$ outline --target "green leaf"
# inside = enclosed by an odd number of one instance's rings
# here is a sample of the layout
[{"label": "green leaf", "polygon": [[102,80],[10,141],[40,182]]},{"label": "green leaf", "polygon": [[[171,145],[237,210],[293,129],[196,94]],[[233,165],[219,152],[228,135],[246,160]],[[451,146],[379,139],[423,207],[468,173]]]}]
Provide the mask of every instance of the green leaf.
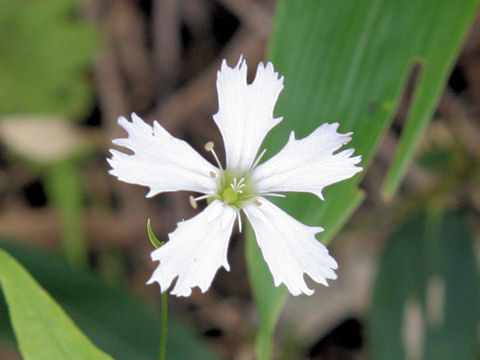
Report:
[{"label": "green leaf", "polygon": [[[431,15],[421,20],[428,23],[422,27],[427,28],[418,36],[419,42],[413,50],[414,56],[422,59],[422,72],[417,84],[410,108],[406,124],[403,130],[396,154],[383,185],[383,196],[387,199],[391,199],[397,190],[412,158],[415,150],[428,124],[434,111],[462,44],[463,40],[476,12],[478,1],[474,0],[452,1],[445,0],[436,2],[434,7],[428,1],[424,1],[425,11],[419,15],[427,14]],[[416,29],[410,29],[412,36]]]},{"label": "green leaf", "polygon": [[[367,169],[390,123],[414,63],[422,63],[423,67],[413,101],[409,123],[403,153],[394,164],[384,195],[391,197],[396,187],[388,184],[398,184],[416,143],[420,137],[431,115],[465,34],[474,17],[478,0],[399,1],[379,0],[351,1],[321,0],[283,0],[278,3],[268,55],[277,71],[285,77],[285,87],[276,108],[276,115],[285,117],[282,123],[274,129],[264,143],[270,157],[286,143],[290,130],[295,130],[298,138],[306,136],[322,123],[339,122],[341,132],[354,132],[353,141],[347,146],[354,148],[363,158],[361,165]],[[310,195],[294,194],[275,202],[306,224],[323,226],[326,230],[318,237],[326,244],[340,229],[361,202],[365,195],[355,187],[364,175],[364,171],[351,180],[327,188],[324,193],[326,201],[322,202]],[[257,283],[258,279],[264,279],[269,276],[257,274],[251,280],[256,302],[270,302],[270,306],[262,306],[260,319],[276,319],[283,300],[266,282]],[[259,253],[250,251],[249,268],[262,261]],[[260,359],[267,359],[271,354],[267,351]],[[257,338],[257,356],[260,351]],[[260,328],[268,327],[260,323]]]},{"label": "green leaf", "polygon": [[[160,336],[160,326],[161,320],[159,314],[140,300],[129,295],[125,291],[111,286],[85,270],[70,267],[58,257],[34,249],[23,247],[0,239],[0,249],[4,249],[17,258],[23,265],[36,279],[48,293],[52,295],[77,325],[91,340],[118,360],[149,360],[158,358],[158,347]],[[167,359],[185,359],[214,360],[219,358],[203,344],[191,331],[170,318],[168,328],[169,336],[167,348]],[[10,339],[6,309],[0,305],[0,334]]]},{"label": "green leaf", "polygon": [[369,319],[369,334],[373,359],[404,359],[408,350],[404,341],[405,325],[404,321],[407,304],[415,301],[419,304],[424,320],[423,329],[423,359],[447,360],[452,359],[474,360],[478,358],[477,339],[477,330],[480,323],[480,278],[476,265],[471,231],[462,216],[451,212],[442,216],[421,214],[411,220],[390,236],[382,256],[373,294],[372,310]]},{"label": "green leaf", "polygon": [[0,114],[24,113],[57,114],[79,118],[89,112],[92,99],[92,93],[87,75],[87,70],[93,58],[97,35],[92,26],[81,20],[78,7],[82,2],[78,0],[1,0],[0,5]]},{"label": "green leaf", "polygon": [[162,246],[163,244],[163,242],[158,239],[154,233],[152,228],[151,225],[151,220],[150,217],[147,221],[147,231],[149,239],[152,245],[156,248],[158,248]]},{"label": "green leaf", "polygon": [[38,284],[24,268],[12,257],[6,251],[0,250],[0,281],[9,309],[11,319],[21,354],[26,360],[57,359],[113,359],[108,355],[100,350],[84,335],[56,302]]}]

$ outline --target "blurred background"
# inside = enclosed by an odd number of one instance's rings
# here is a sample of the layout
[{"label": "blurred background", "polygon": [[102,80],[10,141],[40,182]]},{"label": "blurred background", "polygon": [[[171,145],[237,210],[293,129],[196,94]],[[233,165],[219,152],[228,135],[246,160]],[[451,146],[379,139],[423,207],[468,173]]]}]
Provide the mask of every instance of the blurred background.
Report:
[{"label": "blurred background", "polygon": [[[163,240],[175,228],[177,220],[194,216],[187,193],[164,194],[145,200],[146,189],[120,182],[108,174],[107,158],[111,139],[125,136],[115,120],[134,111],[148,121],[157,120],[175,136],[186,140],[208,159],[202,146],[208,141],[223,143],[211,117],[217,110],[215,80],[222,58],[233,66],[243,53],[252,76],[258,62],[265,59],[276,7],[275,0],[104,0],[92,1],[58,0],[19,1],[1,0],[0,17],[0,246],[13,254],[54,297],[101,348],[117,348],[116,358],[134,358],[154,358],[157,334],[128,327],[143,321],[146,326],[160,304],[158,287],[144,285],[156,265],[150,261],[151,247],[145,227],[149,217],[156,235]],[[418,79],[419,68],[412,69],[392,123],[361,183],[368,196],[329,247],[340,265],[339,278],[328,288],[317,286],[315,296],[289,297],[276,331],[275,359],[359,359],[382,358],[375,355],[383,347],[403,346],[397,358],[421,359],[427,347],[428,359],[479,359],[479,326],[480,137],[480,19],[475,18],[439,100],[437,108],[395,199],[386,203],[379,192],[400,135]],[[196,289],[190,298],[170,298],[171,326],[170,341],[180,347],[186,336],[206,353],[205,358],[252,359],[257,316],[248,281],[243,235],[235,234],[229,249],[230,273],[220,269],[209,291],[203,295]],[[0,359],[19,359],[8,324],[6,309],[1,307]],[[457,352],[442,348],[442,339],[453,339],[459,348]],[[444,276],[432,276],[424,267],[431,260]],[[111,341],[104,333],[112,334],[117,327],[126,333]],[[453,321],[446,331],[435,330],[435,324]],[[145,333],[153,339],[147,344],[136,338]],[[457,286],[453,296],[444,296],[449,286]],[[177,355],[170,358],[201,358],[193,355]],[[99,294],[101,284],[112,291]],[[139,350],[136,346],[144,348],[138,357],[129,356]],[[101,324],[92,325],[91,319],[96,317]],[[220,158],[224,159],[222,146],[218,146]],[[109,308],[107,298],[116,297]]]}]

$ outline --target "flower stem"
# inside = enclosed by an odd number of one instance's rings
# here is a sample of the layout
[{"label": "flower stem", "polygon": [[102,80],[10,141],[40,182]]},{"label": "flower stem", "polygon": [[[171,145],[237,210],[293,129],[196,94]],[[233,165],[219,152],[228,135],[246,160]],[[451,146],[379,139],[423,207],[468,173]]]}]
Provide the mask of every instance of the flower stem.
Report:
[{"label": "flower stem", "polygon": [[45,173],[45,181],[47,196],[49,200],[53,205],[59,217],[62,230],[62,249],[67,262],[76,266],[86,266],[88,252],[85,234],[83,226],[84,206],[83,190],[81,180],[77,166],[73,161],[65,160],[47,166]]},{"label": "flower stem", "polygon": [[168,325],[168,294],[166,291],[162,293],[161,302],[161,320],[160,343],[160,347],[159,360],[165,360],[166,358],[167,333]]},{"label": "flower stem", "polygon": [[[160,339],[159,360],[165,360],[166,358],[167,333],[168,325],[168,294],[165,290],[161,295],[161,320]],[[147,221],[147,231],[149,239],[152,245],[156,248],[163,246],[164,242],[160,241],[156,236],[152,228],[150,218]]]}]

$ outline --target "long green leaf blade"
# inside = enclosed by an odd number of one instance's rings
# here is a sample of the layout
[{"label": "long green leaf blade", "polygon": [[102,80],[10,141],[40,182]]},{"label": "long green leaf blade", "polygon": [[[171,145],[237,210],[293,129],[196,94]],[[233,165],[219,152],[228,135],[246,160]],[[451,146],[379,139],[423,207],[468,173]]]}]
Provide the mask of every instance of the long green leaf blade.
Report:
[{"label": "long green leaf blade", "polygon": [[[276,107],[276,115],[285,117],[283,122],[271,132],[265,143],[269,156],[275,154],[285,143],[291,130],[295,130],[297,137],[304,137],[324,122],[339,122],[341,132],[354,132],[353,141],[349,144],[363,157],[362,166],[367,169],[391,121],[411,70],[412,63],[420,59],[429,73],[421,78],[419,85],[422,106],[432,109],[445,80],[465,33],[473,18],[478,0],[451,1],[447,0],[390,1],[386,0],[347,1],[325,0],[283,0],[278,3],[269,55],[279,73],[285,76],[285,88]],[[324,195],[327,201],[321,202],[312,196],[296,194],[275,202],[299,219],[311,225],[321,225],[327,230],[318,237],[327,244],[361,202],[364,196],[356,187],[365,171],[351,180],[327,188]],[[259,310],[259,319],[276,319],[284,300],[264,281],[256,283],[270,275],[250,276],[256,301],[263,304]],[[262,261],[260,253],[248,250],[252,254],[248,266]],[[420,134],[425,128],[425,119],[410,126]],[[421,116],[428,119],[430,113],[424,110]],[[272,352],[265,352],[261,359],[267,359]],[[269,327],[260,323],[260,329]],[[257,338],[257,356],[260,351]],[[255,273],[251,268],[249,274]]]},{"label": "long green leaf blade", "polygon": [[[111,286],[89,272],[76,267],[72,268],[58,257],[33,248],[24,247],[14,243],[0,239],[0,248],[6,251],[19,260],[22,264],[35,278],[48,293],[52,295],[78,326],[91,340],[118,360],[148,360],[157,358],[161,319],[158,313],[142,301],[128,294],[122,290]],[[190,330],[170,317],[168,325],[169,338],[167,348],[167,359],[184,359],[213,360],[218,358]],[[0,336],[11,339],[7,313],[0,296]]]},{"label": "long green leaf blade", "polygon": [[382,193],[385,199],[391,199],[399,187],[418,144],[431,118],[440,97],[442,89],[447,80],[466,33],[469,28],[478,5],[478,1],[469,1],[447,2],[443,1],[431,7],[439,19],[432,23],[431,31],[435,36],[424,38],[417,51],[417,56],[424,60],[421,75],[410,109],[406,124],[402,134],[394,160],[390,166],[389,171],[383,185]]},{"label": "long green leaf blade", "polygon": [[99,359],[112,359],[109,355],[98,349],[78,328],[63,310],[38,284],[24,268],[12,257],[4,251],[0,249],[0,280],[5,297],[9,307],[10,316],[22,356],[28,360],[73,359]]}]

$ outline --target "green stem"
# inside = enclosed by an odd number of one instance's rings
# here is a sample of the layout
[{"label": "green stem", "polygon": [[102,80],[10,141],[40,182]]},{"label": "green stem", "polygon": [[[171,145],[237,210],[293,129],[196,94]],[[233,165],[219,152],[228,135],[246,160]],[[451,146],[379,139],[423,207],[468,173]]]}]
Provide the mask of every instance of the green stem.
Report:
[{"label": "green stem", "polygon": [[162,293],[161,304],[161,320],[160,343],[160,349],[159,360],[165,360],[166,358],[167,333],[168,325],[168,294],[166,291]]},{"label": "green stem", "polygon": [[[165,290],[161,296],[161,320],[160,339],[160,343],[159,360],[166,360],[167,331],[168,327],[168,294]],[[152,228],[150,218],[147,221],[147,231],[149,239],[152,245],[156,248],[163,246],[164,242],[160,241],[156,236]]]},{"label": "green stem", "polygon": [[49,165],[45,170],[45,182],[47,195],[49,200],[57,212],[61,225],[62,231],[62,244],[64,256],[70,264],[74,265],[85,266],[87,262],[87,248],[83,224],[83,191],[81,179],[76,165],[71,161],[62,161],[57,163]]}]

